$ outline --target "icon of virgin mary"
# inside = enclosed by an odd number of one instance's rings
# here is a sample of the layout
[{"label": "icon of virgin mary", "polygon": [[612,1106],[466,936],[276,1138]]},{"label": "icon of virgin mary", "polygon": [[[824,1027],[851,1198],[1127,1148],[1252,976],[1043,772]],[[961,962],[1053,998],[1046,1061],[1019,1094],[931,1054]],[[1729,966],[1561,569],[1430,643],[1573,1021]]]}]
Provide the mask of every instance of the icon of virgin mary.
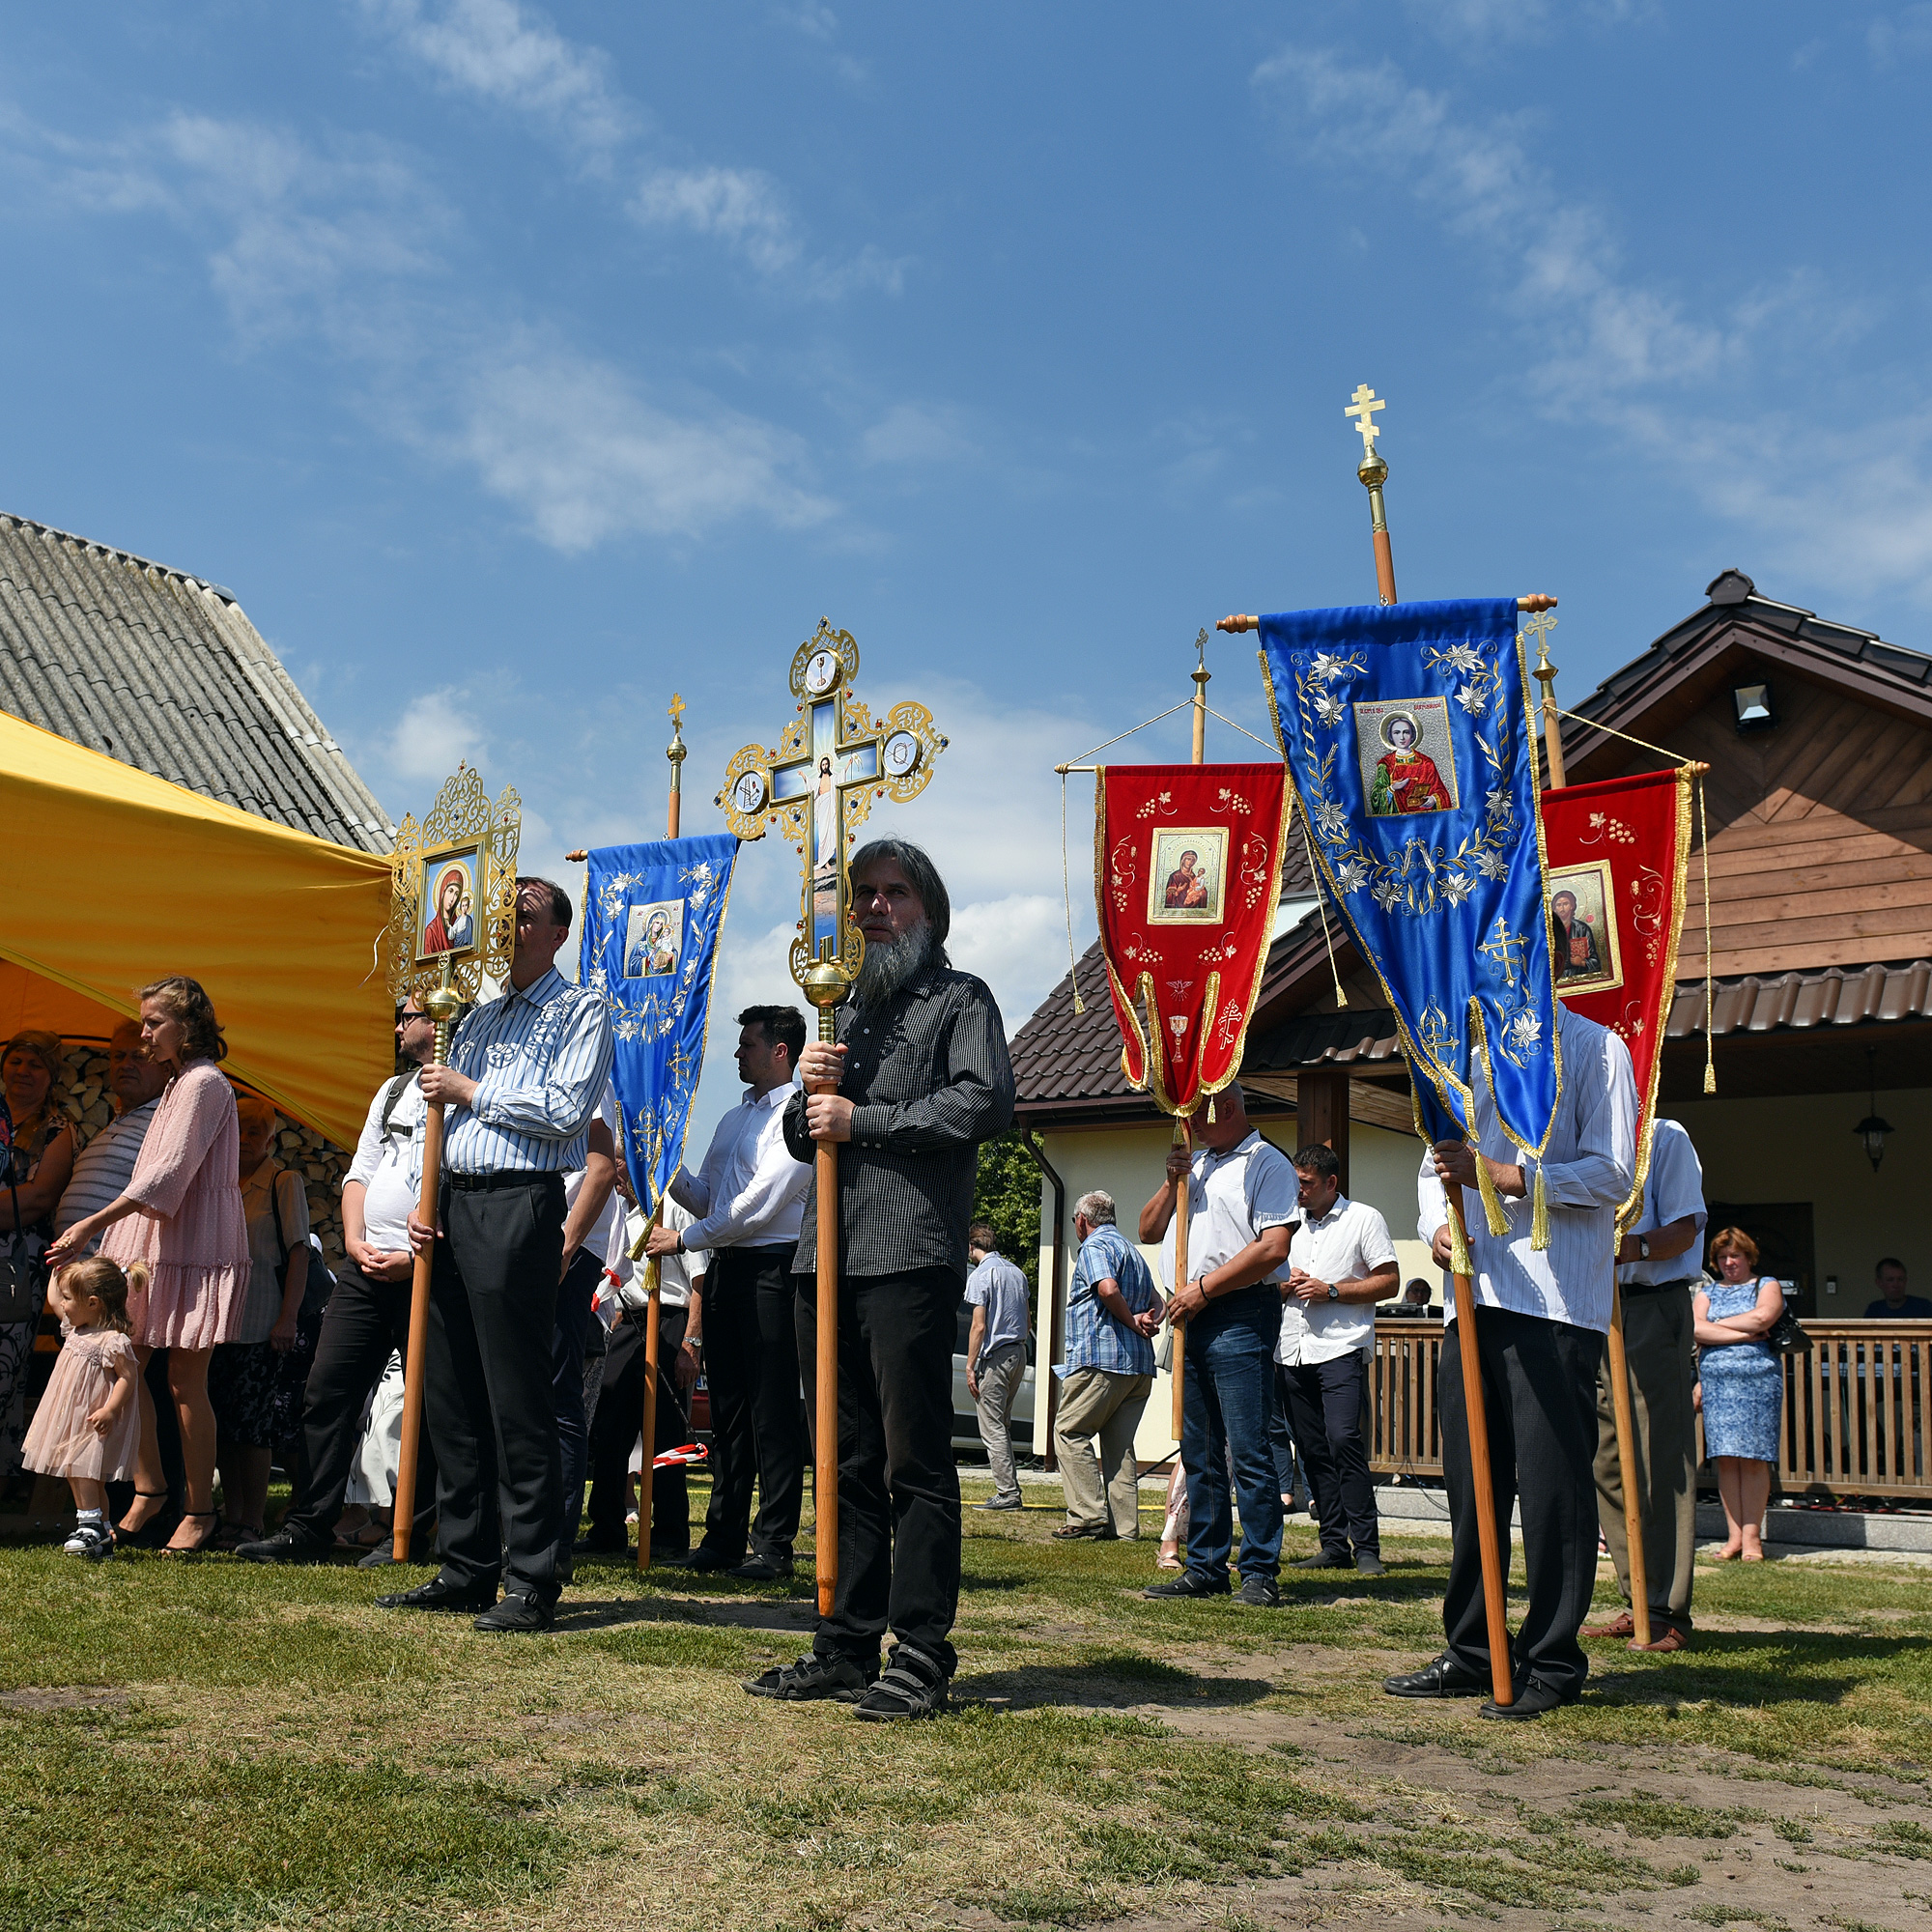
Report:
[{"label": "icon of virgin mary", "polygon": [[1450,794],[1434,760],[1417,749],[1420,735],[1415,719],[1407,712],[1392,711],[1382,718],[1378,734],[1390,750],[1378,758],[1368,807],[1372,815],[1394,815],[1449,810]]},{"label": "icon of virgin mary", "polygon": [[420,952],[424,956],[454,951],[459,945],[468,943],[469,931],[461,941],[452,936],[452,928],[457,925],[459,906],[468,886],[467,872],[460,864],[446,867],[437,881],[435,897],[437,910],[425,927]]}]

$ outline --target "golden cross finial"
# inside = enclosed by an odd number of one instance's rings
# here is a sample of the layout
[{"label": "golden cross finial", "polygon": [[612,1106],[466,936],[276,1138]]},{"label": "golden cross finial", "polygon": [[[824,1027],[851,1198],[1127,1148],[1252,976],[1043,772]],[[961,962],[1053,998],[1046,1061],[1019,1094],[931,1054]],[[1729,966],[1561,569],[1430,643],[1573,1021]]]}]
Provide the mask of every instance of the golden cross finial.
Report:
[{"label": "golden cross finial", "polygon": [[1379,430],[1374,419],[1374,413],[1386,408],[1386,399],[1377,399],[1372,387],[1362,383],[1353,392],[1350,404],[1345,408],[1345,415],[1358,417],[1355,426],[1364,439],[1365,456],[1373,452]]},{"label": "golden cross finial", "polygon": [[1199,631],[1195,641],[1199,657],[1199,668],[1205,671],[1205,653],[1210,636],[1206,628],[1202,627]]},{"label": "golden cross finial", "polygon": [[1522,629],[1535,637],[1539,668],[1546,667],[1549,664],[1549,646],[1548,634],[1554,628],[1559,620],[1551,611],[1544,611],[1525,617]]},{"label": "golden cross finial", "polygon": [[681,721],[686,707],[680,694],[674,694],[673,698],[668,709],[668,715],[673,719],[674,731],[681,731]]}]

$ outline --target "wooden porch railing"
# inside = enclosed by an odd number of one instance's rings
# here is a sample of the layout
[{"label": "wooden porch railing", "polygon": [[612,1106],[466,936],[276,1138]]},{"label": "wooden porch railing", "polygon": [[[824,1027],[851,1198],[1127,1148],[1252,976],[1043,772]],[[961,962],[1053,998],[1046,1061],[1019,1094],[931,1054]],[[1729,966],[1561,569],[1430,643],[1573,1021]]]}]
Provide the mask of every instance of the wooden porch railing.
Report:
[{"label": "wooden porch railing", "polygon": [[[1784,1418],[1776,1487],[1784,1495],[1932,1497],[1932,1321],[1851,1321],[1803,1323],[1813,1345],[1807,1353],[1785,1356]],[[1371,1367],[1372,1423],[1371,1466],[1376,1472],[1428,1477],[1442,1473],[1436,1393],[1443,1330],[1435,1321],[1378,1320]]]}]

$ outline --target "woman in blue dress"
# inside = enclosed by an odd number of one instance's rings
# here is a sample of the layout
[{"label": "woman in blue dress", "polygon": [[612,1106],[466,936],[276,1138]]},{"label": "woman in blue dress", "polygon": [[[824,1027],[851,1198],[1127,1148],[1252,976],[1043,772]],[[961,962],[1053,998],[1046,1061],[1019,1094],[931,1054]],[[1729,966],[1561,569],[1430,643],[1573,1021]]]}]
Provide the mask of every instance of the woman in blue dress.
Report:
[{"label": "woman in blue dress", "polygon": [[1715,1464],[1728,1529],[1727,1542],[1715,1553],[1719,1560],[1763,1561],[1761,1530],[1783,1423],[1783,1376],[1778,1354],[1765,1339],[1783,1312],[1783,1293],[1776,1277],[1757,1275],[1757,1248],[1748,1236],[1735,1227],[1722,1230],[1711,1240],[1711,1262],[1719,1278],[1694,1295],[1694,1321],[1706,1453]]}]

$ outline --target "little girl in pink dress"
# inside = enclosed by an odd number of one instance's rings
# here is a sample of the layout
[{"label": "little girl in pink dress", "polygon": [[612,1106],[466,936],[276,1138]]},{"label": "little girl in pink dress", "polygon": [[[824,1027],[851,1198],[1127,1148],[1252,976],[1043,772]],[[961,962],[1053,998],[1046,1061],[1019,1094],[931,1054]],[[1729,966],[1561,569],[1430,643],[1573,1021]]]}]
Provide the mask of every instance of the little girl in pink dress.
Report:
[{"label": "little girl in pink dress", "polygon": [[52,1375],[22,1446],[22,1461],[27,1469],[67,1477],[75,1501],[77,1525],[64,1551],[97,1560],[113,1554],[114,1535],[106,1521],[104,1482],[131,1478],[138,1445],[137,1369],[127,1306],[130,1286],[138,1293],[148,1285],[146,1265],[133,1263],[126,1274],[113,1261],[97,1256],[62,1269],[54,1278],[48,1300],[62,1317],[64,1341]]}]

